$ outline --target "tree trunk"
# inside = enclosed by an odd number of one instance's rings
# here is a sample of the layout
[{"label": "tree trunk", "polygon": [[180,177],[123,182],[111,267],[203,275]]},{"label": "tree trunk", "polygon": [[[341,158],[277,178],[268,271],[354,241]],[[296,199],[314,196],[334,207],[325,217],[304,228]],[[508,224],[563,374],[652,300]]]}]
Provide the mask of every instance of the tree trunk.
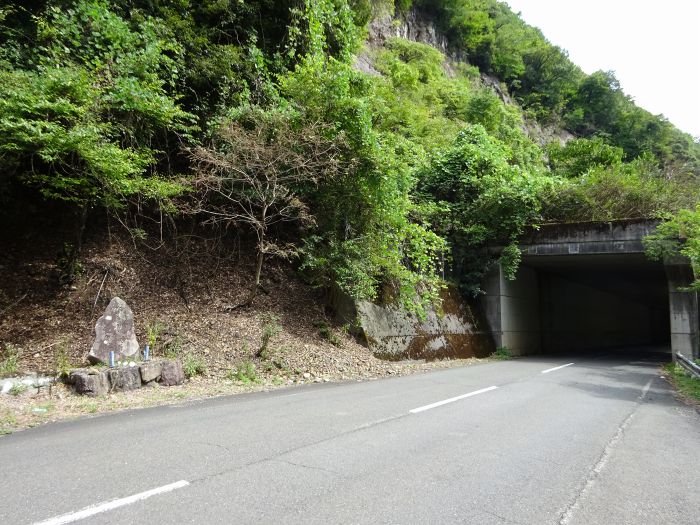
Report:
[{"label": "tree trunk", "polygon": [[239,308],[250,306],[262,287],[260,283],[261,273],[264,260],[264,253],[261,247],[259,247],[256,262],[254,283],[248,296],[243,302],[226,308],[227,311],[232,311]]},{"label": "tree trunk", "polygon": [[76,222],[73,241],[69,246],[65,254],[65,259],[62,263],[61,272],[59,279],[62,284],[69,284],[73,282],[78,272],[78,258],[82,249],[82,243],[87,221],[88,211],[87,206],[83,205],[77,210],[76,217]]},{"label": "tree trunk", "polygon": [[262,267],[264,259],[264,255],[263,251],[259,249],[256,264],[255,280],[254,287],[255,292],[260,285],[260,280]]}]

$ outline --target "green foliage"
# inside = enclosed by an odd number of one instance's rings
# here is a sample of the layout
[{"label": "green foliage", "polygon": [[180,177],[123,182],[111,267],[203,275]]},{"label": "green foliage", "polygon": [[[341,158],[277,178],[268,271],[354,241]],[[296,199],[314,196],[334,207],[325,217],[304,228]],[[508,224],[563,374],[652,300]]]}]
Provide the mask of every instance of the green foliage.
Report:
[{"label": "green foliage", "polygon": [[206,365],[203,359],[188,352],[183,361],[183,370],[187,379],[201,374],[205,374],[207,371]]},{"label": "green foliage", "polygon": [[188,114],[179,108],[175,99],[167,90],[174,83],[175,63],[169,56],[179,51],[154,20],[144,19],[133,29],[103,2],[82,0],[64,10],[51,6],[34,18],[34,24],[25,28],[25,37],[37,43],[30,57],[16,67],[0,63],[0,152],[5,164],[5,171],[15,180],[37,189],[43,197],[67,201],[81,208],[94,206],[117,207],[129,196],[140,194],[159,200],[167,200],[181,191],[179,184],[146,173],[147,168],[155,165],[159,154],[152,146],[155,134],[185,132]]},{"label": "green foliage", "polygon": [[507,347],[502,346],[497,348],[490,356],[491,359],[500,360],[508,360],[512,359],[512,354]]},{"label": "green foliage", "polygon": [[[410,193],[415,182],[411,169],[417,161],[413,143],[397,133],[382,130],[372,111],[373,103],[382,101],[375,95],[373,82],[366,76],[353,70],[349,65],[330,58],[325,61],[307,59],[281,81],[282,94],[303,110],[306,118],[331,122],[346,138],[353,156],[349,169],[337,177],[324,181],[308,195],[316,212],[318,231],[307,238],[304,249],[304,268],[318,284],[327,285],[334,282],[354,297],[374,299],[384,285],[395,287],[398,300],[413,310],[418,310],[437,296],[436,260],[443,247],[442,240],[424,226],[411,221],[409,215],[412,209]],[[426,301],[415,301],[419,283],[426,291],[422,296]]]},{"label": "green foliage", "polygon": [[2,354],[2,360],[0,360],[0,378],[16,375],[19,371],[19,353],[14,346],[7,344]]},{"label": "green foliage", "polygon": [[509,90],[530,115],[545,123],[564,123],[568,129],[582,137],[604,136],[607,143],[623,149],[628,161],[646,152],[652,152],[662,164],[676,166],[680,164],[696,174],[700,173],[700,144],[668,123],[663,117],[653,115],[635,105],[632,99],[625,95],[613,73],[599,71],[587,76],[569,60],[566,52],[548,42],[539,30],[528,25],[504,3],[494,0],[422,0],[418,6],[434,16],[459,50],[466,51],[467,58],[485,73],[494,75],[507,84]]},{"label": "green foliage", "polygon": [[117,203],[119,194],[128,191],[128,180],[138,181],[149,160],[146,155],[129,148],[122,148],[109,139],[110,125],[100,121],[94,111],[94,100],[97,95],[90,76],[83,71],[65,67],[46,70],[40,74],[26,71],[0,71],[0,152],[12,173],[24,183],[37,187],[45,197],[70,201],[82,206],[98,204],[113,205]]},{"label": "green foliage", "polygon": [[55,365],[56,375],[58,379],[62,379],[68,377],[69,373],[73,366],[67,352],[66,344],[67,343],[63,342],[58,345],[55,355]]},{"label": "green foliage", "polygon": [[269,356],[269,345],[272,339],[273,339],[283,330],[279,322],[279,318],[273,315],[271,315],[263,326],[260,346],[257,352],[258,356],[266,360]]},{"label": "green foliage", "polygon": [[255,365],[252,361],[243,361],[227,373],[227,379],[234,381],[240,382],[246,385],[259,382],[260,378],[258,377]]},{"label": "green foliage", "polygon": [[146,322],[145,327],[147,342],[150,351],[153,356],[155,353],[159,344],[159,337],[161,333],[166,328],[164,324],[156,320],[152,322]]},{"label": "green foliage", "polygon": [[[475,292],[481,275],[494,260],[487,248],[501,247],[500,260],[510,276],[519,263],[518,236],[538,222],[674,216],[663,228],[687,227],[686,211],[696,209],[700,169],[700,144],[664,120],[637,107],[609,71],[585,75],[562,51],[498,0],[344,0],[244,1],[190,0],[139,2],[128,0],[49,0],[33,4],[10,2],[0,10],[0,204],[19,202],[25,193],[69,204],[80,224],[64,255],[66,281],[76,274],[82,229],[90,209],[172,213],[184,202],[209,206],[205,210],[229,213],[222,219],[228,226],[252,225],[258,236],[260,254],[302,255],[302,269],[316,285],[339,287],[357,299],[392,300],[419,314],[437,299],[446,267],[464,278],[465,289]],[[473,65],[457,64],[430,46],[398,38],[389,39],[381,49],[363,50],[379,75],[366,75],[352,66],[367,24],[373,16],[415,8],[428,13],[449,36],[452,49]],[[523,113],[548,124],[562,124],[579,137],[565,144],[548,144],[546,153],[527,136]],[[247,197],[264,187],[275,196],[279,214],[260,220],[260,206]],[[324,153],[332,162],[294,179],[311,162],[309,152]],[[481,79],[481,73],[492,76],[522,108],[502,102],[508,98],[488,87],[494,79]],[[234,174],[244,161],[256,169],[244,188]],[[223,204],[232,196],[253,214],[233,214]],[[222,173],[221,159],[229,161],[223,187],[211,172]],[[152,348],[159,344],[157,326],[147,327]],[[141,223],[128,226],[142,239],[146,230]],[[272,172],[284,184],[270,185]],[[194,150],[213,154],[195,159]],[[190,199],[177,199],[187,188]],[[179,353],[179,343],[165,352]]]},{"label": "green foliage", "polygon": [[28,390],[28,386],[20,383],[14,383],[8,392],[10,395],[17,396],[22,394]]},{"label": "green foliage", "polygon": [[568,178],[578,177],[597,167],[617,166],[621,164],[624,153],[622,149],[608,144],[598,136],[591,139],[582,138],[570,140],[563,146],[558,142],[552,142],[546,148],[550,169],[556,174]]},{"label": "green foliage", "polygon": [[323,322],[318,325],[319,333],[321,337],[329,342],[333,345],[339,347],[342,345],[342,341],[340,337],[336,334],[332,327],[327,322]]},{"label": "green foliage", "polygon": [[173,359],[177,358],[181,353],[183,349],[183,338],[177,333],[171,340],[164,344],[163,353],[164,357],[169,359]]},{"label": "green foliage", "polygon": [[688,178],[682,174],[677,176],[667,176],[661,169],[653,156],[649,154],[627,163],[614,162],[609,166],[598,165],[591,168],[580,177],[557,181],[543,197],[543,219],[548,222],[605,221],[626,218],[652,218],[661,217],[675,210],[694,206],[700,194],[697,180]]},{"label": "green foliage", "polygon": [[0,416],[0,436],[11,434],[14,431],[18,424],[17,418],[12,412],[7,412]]},{"label": "green foliage", "polygon": [[469,291],[476,292],[481,278],[492,257],[483,248],[488,245],[509,247],[502,254],[501,260],[507,273],[513,277],[519,260],[516,242],[525,229],[537,219],[540,206],[540,194],[550,186],[550,179],[536,170],[530,170],[523,166],[509,164],[512,152],[504,143],[488,135],[482,125],[473,125],[461,132],[451,148],[437,155],[422,177],[420,189],[426,199],[434,199],[439,207],[439,213],[434,216],[436,230],[451,241],[454,252],[455,274],[463,276],[463,285]]},{"label": "green foliage", "polygon": [[644,239],[645,248],[648,256],[653,259],[658,260],[664,257],[683,256],[688,258],[694,271],[695,279],[690,288],[694,290],[700,290],[700,204],[694,209],[681,209],[674,215],[663,221],[657,228],[655,232]]},{"label": "green foliage", "polygon": [[664,370],[668,375],[672,383],[683,397],[695,403],[700,402],[700,380],[692,376],[681,366],[674,363],[669,363],[664,366]]}]

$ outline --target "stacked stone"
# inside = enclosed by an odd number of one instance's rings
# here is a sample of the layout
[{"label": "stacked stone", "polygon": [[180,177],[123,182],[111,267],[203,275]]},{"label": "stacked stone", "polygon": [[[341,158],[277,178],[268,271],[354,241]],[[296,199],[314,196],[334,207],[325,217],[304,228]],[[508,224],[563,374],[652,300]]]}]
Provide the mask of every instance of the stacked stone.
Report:
[{"label": "stacked stone", "polygon": [[173,386],[182,384],[186,380],[181,362],[174,360],[161,360],[159,361],[151,361],[139,364],[133,363],[133,366],[104,369],[75,369],[69,374],[68,381],[74,388],[76,393],[91,396],[97,396],[104,395],[110,392],[134,390],[146,386],[153,386],[159,384],[163,386]]}]

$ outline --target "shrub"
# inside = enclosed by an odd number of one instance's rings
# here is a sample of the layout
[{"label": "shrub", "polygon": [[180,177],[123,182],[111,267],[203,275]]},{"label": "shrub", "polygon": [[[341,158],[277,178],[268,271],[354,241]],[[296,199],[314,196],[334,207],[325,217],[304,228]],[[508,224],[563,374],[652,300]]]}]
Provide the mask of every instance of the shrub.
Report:
[{"label": "shrub", "polygon": [[271,315],[263,327],[260,347],[257,353],[257,356],[262,358],[267,359],[269,353],[268,349],[270,341],[282,331],[282,327],[278,324],[278,317]]},{"label": "shrub", "polygon": [[232,381],[237,381],[246,384],[256,383],[260,381],[259,377],[257,375],[255,364],[251,361],[243,361],[234,368],[229,371],[227,375],[227,378]]},{"label": "shrub", "polygon": [[512,358],[512,354],[508,348],[503,346],[497,348],[495,352],[494,352],[489,356],[493,359],[500,360],[508,360]]},{"label": "shrub", "polygon": [[331,326],[324,322],[319,325],[319,335],[333,345],[338,347],[342,345],[342,341],[338,335],[336,334]]},{"label": "shrub", "polygon": [[205,364],[202,359],[191,354],[186,354],[183,364],[183,370],[187,378],[195,377],[193,376],[197,375],[206,373],[207,369]]},{"label": "shrub", "polygon": [[5,348],[4,353],[4,358],[0,362],[0,377],[7,377],[18,373],[19,369],[19,353],[12,345],[8,344]]}]

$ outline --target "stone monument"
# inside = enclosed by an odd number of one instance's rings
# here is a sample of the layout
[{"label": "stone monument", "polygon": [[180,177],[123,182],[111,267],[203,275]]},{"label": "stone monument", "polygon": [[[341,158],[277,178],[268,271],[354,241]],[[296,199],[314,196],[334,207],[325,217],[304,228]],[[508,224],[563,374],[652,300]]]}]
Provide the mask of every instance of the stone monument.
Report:
[{"label": "stone monument", "polygon": [[135,333],[133,313],[125,301],[118,297],[114,297],[107,307],[104,313],[98,320],[95,327],[95,339],[87,359],[93,364],[108,363],[110,351],[114,352],[115,361],[130,360],[139,356],[139,345]]}]

